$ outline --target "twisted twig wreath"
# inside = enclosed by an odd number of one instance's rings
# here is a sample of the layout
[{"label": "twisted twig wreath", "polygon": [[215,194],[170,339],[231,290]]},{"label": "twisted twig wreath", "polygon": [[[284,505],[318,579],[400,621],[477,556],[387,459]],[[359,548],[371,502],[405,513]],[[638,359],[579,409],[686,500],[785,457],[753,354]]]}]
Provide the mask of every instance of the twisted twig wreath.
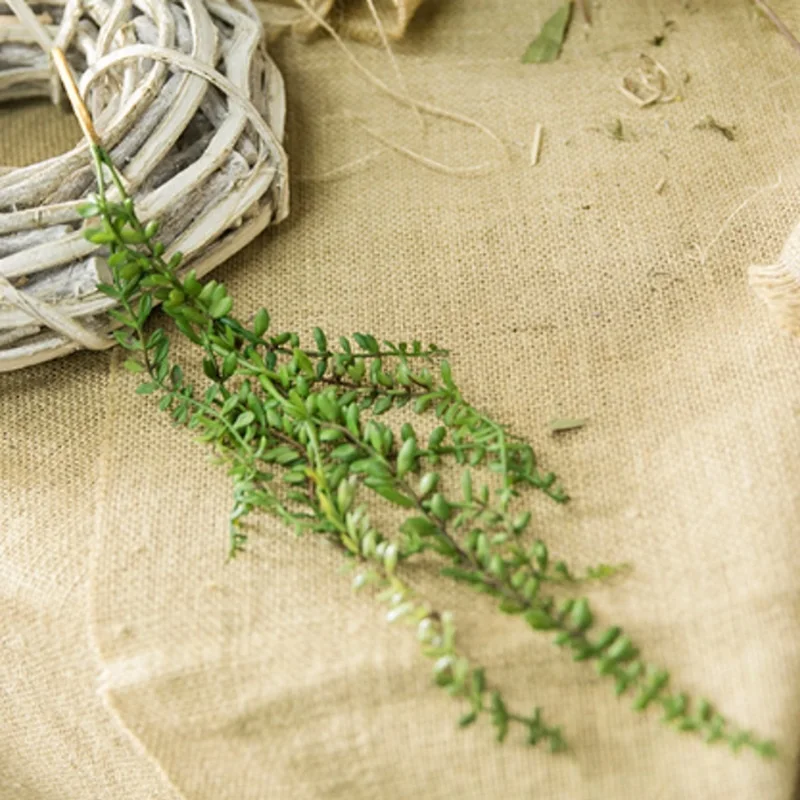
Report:
[{"label": "twisted twig wreath", "polygon": [[[285,105],[282,77],[263,47],[261,22],[249,1],[157,0],[48,0],[32,9],[22,0],[7,0],[9,6],[0,5],[0,102],[50,95],[59,103],[60,90],[49,60],[54,46],[65,51],[100,136],[121,171],[141,217],[161,220],[162,238],[169,250],[181,250],[186,266],[202,276],[246,244],[269,223],[284,218],[288,209],[285,155],[280,144],[284,127]],[[79,348],[102,349],[115,343],[108,333],[115,323],[106,315],[115,303],[95,288],[107,273],[102,250],[84,240],[77,208],[95,184],[86,141],[70,151],[32,166],[0,169],[0,372],[58,357]]]}]

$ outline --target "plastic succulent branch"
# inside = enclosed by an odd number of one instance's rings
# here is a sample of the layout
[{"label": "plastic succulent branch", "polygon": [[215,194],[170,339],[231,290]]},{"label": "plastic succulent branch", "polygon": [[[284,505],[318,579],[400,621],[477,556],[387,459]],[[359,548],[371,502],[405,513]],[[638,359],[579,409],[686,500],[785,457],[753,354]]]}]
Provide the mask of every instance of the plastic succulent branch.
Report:
[{"label": "plastic succulent branch", "polygon": [[[244,519],[253,509],[272,512],[300,533],[320,534],[336,544],[357,570],[355,586],[375,585],[389,607],[388,620],[404,620],[416,626],[424,655],[434,660],[435,682],[469,704],[462,726],[488,713],[502,741],[512,723],[525,728],[530,743],[547,742],[555,752],[566,747],[559,729],[545,723],[538,708],[529,718],[511,712],[498,691],[489,691],[484,673],[456,649],[453,615],[432,609],[407,583],[407,563],[421,557],[438,564],[441,575],[494,598],[501,612],[515,615],[535,632],[546,632],[577,661],[592,661],[598,673],[612,680],[617,694],[630,696],[636,711],[659,706],[664,723],[712,742],[725,741],[733,750],[748,747],[765,756],[775,755],[775,744],[732,725],[705,700],[694,701],[670,689],[668,672],[643,660],[635,644],[618,626],[597,631],[587,597],[563,597],[564,591],[616,573],[620,568],[601,565],[576,578],[563,561],[552,561],[545,542],[529,537],[530,513],[513,509],[522,492],[533,489],[560,503],[568,500],[553,474],[539,470],[531,447],[464,400],[438,347],[382,342],[367,333],[340,339],[335,349],[321,330],[314,329],[313,346],[304,346],[296,332],[271,333],[269,314],[262,308],[247,325],[232,316],[233,302],[224,285],[213,280],[201,285],[193,273],[179,277],[180,253],[166,257],[155,222],[141,223],[108,154],[94,146],[99,192],[80,212],[99,226],[86,229],[87,239],[106,248],[113,282],[99,287],[122,308],[111,313],[122,328],[114,334],[130,356],[124,366],[143,377],[137,393],[158,396],[160,409],[191,429],[227,463],[234,487],[228,554],[235,556],[246,545]],[[207,388],[196,388],[170,358],[170,338],[162,327],[145,329],[155,303],[160,303],[179,331],[202,352]],[[371,525],[364,503],[355,500],[388,504],[404,515],[397,534],[386,535]],[[106,194],[107,175],[115,188],[115,199]],[[419,431],[431,419],[426,436]],[[461,479],[452,481],[453,466]]]}]

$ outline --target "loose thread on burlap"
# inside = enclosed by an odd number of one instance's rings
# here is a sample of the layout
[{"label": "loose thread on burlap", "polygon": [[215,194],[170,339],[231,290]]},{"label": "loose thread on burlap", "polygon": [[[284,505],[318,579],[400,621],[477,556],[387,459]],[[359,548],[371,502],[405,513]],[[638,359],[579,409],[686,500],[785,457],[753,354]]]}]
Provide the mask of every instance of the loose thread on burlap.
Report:
[{"label": "loose thread on burlap", "polygon": [[773,9],[763,0],[753,0],[755,6],[763,12],[776,28],[788,41],[795,50],[800,54],[800,42]]},{"label": "loose thread on burlap", "polygon": [[[390,43],[384,26],[373,0],[366,0],[371,15],[373,19],[383,48],[386,53],[394,71],[400,86],[408,97],[411,98],[410,91],[406,81]],[[420,111],[416,106],[412,106],[414,112],[420,126],[423,131],[425,130],[425,124],[424,119]]]},{"label": "loose thread on burlap", "polygon": [[302,183],[321,183],[345,178],[359,171],[359,169],[370,164],[378,158],[384,153],[384,149],[380,148],[372,151],[365,155],[324,172],[320,174],[300,175],[295,177],[296,181]]},{"label": "loose thread on burlap", "polygon": [[[487,126],[471,117],[439,107],[393,89],[364,65],[354,54],[331,24],[323,17],[305,0],[295,0],[333,40],[354,68],[372,85],[382,93],[401,104],[431,116],[456,122],[479,131],[492,140],[503,156],[503,160],[508,160],[509,156],[505,143]],[[375,138],[400,153],[428,167],[447,174],[458,175],[472,175],[487,171],[494,166],[490,161],[463,168],[449,166],[395,143],[371,129],[366,131]]]},{"label": "loose thread on burlap", "polygon": [[723,222],[717,232],[705,247],[698,244],[694,248],[697,254],[697,259],[701,265],[706,265],[710,251],[713,249],[729,226],[738,216],[744,210],[759,197],[764,193],[769,191],[773,191],[779,188],[783,185],[783,176],[779,172],[777,182],[760,188],[739,204]]},{"label": "loose thread on burlap", "polygon": [[486,173],[490,169],[491,165],[487,163],[461,167],[448,165],[428,157],[394,141],[384,135],[376,129],[371,127],[359,117],[345,110],[341,115],[347,119],[351,120],[356,124],[368,135],[392,150],[434,171],[453,176],[473,176]]}]

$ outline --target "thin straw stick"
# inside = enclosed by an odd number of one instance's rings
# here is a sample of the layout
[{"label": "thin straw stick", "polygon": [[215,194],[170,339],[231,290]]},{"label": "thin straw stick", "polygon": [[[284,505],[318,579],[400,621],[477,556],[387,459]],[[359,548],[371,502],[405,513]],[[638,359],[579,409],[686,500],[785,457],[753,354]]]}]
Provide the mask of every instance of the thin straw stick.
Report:
[{"label": "thin straw stick", "polygon": [[[392,66],[400,86],[406,94],[410,97],[410,92],[404,76],[401,70],[387,36],[386,31],[376,7],[374,0],[366,0],[384,50],[385,51]],[[421,128],[425,127],[423,118],[419,109],[415,106],[412,107],[416,115]]]},{"label": "thin straw stick", "polygon": [[53,47],[50,51],[53,63],[65,89],[71,105],[86,139],[92,144],[99,145],[100,139],[81,96],[73,74],[63,52],[60,48]]},{"label": "thin straw stick", "polygon": [[800,53],[800,42],[789,29],[781,19],[767,4],[764,0],[753,0],[754,4],[764,13],[777,29],[789,42],[794,49]]},{"label": "thin straw stick", "polygon": [[542,123],[537,123],[536,126],[530,152],[530,162],[531,166],[536,166],[538,163],[540,155],[542,142],[543,128]]}]

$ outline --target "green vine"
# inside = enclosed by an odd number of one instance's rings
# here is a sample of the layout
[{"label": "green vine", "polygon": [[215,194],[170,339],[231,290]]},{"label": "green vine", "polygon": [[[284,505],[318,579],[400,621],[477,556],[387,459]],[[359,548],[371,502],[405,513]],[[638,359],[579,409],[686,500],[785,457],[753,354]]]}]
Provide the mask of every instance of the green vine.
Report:
[{"label": "green vine", "polygon": [[[110,313],[121,328],[114,335],[129,354],[125,367],[143,378],[136,392],[159,397],[159,408],[214,448],[232,477],[234,501],[229,520],[229,556],[233,558],[246,546],[245,518],[254,510],[270,511],[299,533],[321,534],[338,546],[356,570],[355,587],[376,586],[392,620],[403,620],[416,626],[424,655],[433,660],[435,682],[468,705],[460,724],[465,726],[488,714],[502,742],[511,724],[523,727],[531,744],[546,742],[554,752],[566,748],[559,728],[546,725],[538,708],[528,717],[510,711],[499,691],[488,689],[484,672],[457,649],[453,615],[433,609],[408,583],[407,563],[423,555],[438,562],[441,575],[494,598],[501,612],[517,616],[534,631],[549,633],[557,646],[571,652],[573,661],[592,661],[598,673],[612,680],[617,694],[630,696],[637,711],[659,706],[664,723],[712,742],[725,742],[734,750],[747,747],[766,757],[776,754],[774,743],[733,725],[707,702],[671,690],[669,672],[642,659],[636,646],[618,626],[598,631],[586,596],[562,598],[564,591],[615,575],[626,567],[601,565],[575,577],[563,561],[552,561],[545,542],[530,537],[531,513],[514,508],[522,492],[533,489],[562,504],[568,499],[553,473],[540,471],[532,448],[465,400],[453,379],[446,353],[433,345],[380,342],[369,333],[340,338],[334,348],[320,328],[313,331],[313,346],[305,347],[295,332],[270,333],[270,315],[262,308],[247,325],[232,316],[233,301],[224,285],[213,280],[201,285],[192,271],[180,278],[181,254],[166,255],[155,220],[142,224],[107,153],[93,147],[99,192],[80,211],[98,223],[85,231],[89,241],[105,247],[113,281],[98,287],[120,306]],[[201,350],[205,388],[199,389],[170,358],[170,338],[162,327],[149,331],[148,320],[158,302],[182,335]],[[396,535],[388,536],[371,525],[366,503],[383,501],[404,513]],[[436,425],[424,435],[420,430],[429,419]],[[454,464],[461,479],[451,479]],[[107,190],[107,174],[115,191]]]}]

